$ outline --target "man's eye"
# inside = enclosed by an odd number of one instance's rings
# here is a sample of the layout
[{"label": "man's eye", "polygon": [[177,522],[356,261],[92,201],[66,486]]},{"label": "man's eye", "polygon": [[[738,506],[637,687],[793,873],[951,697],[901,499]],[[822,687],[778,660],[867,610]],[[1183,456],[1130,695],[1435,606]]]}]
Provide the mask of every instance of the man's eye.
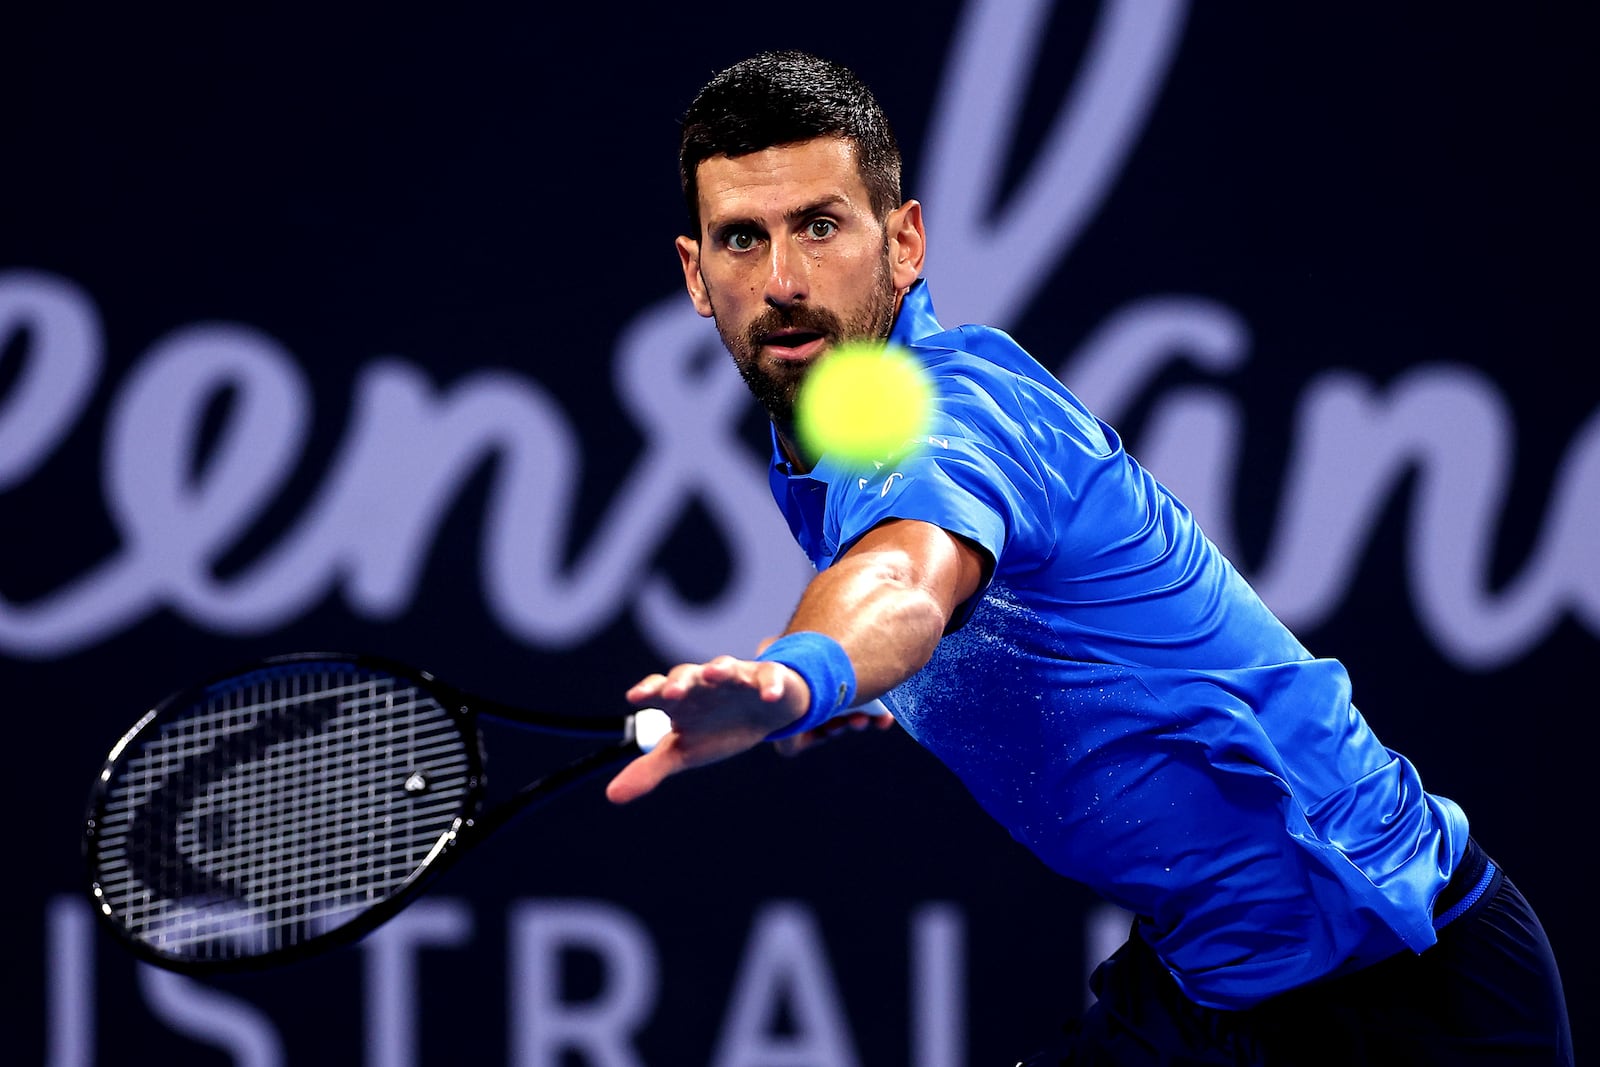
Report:
[{"label": "man's eye", "polygon": [[747,251],[755,245],[756,241],[754,235],[748,231],[735,230],[725,234],[724,243],[727,248],[734,251]]},{"label": "man's eye", "polygon": [[837,230],[837,225],[832,220],[824,219],[817,219],[809,223],[807,227],[807,234],[814,239],[822,239],[827,237]]}]

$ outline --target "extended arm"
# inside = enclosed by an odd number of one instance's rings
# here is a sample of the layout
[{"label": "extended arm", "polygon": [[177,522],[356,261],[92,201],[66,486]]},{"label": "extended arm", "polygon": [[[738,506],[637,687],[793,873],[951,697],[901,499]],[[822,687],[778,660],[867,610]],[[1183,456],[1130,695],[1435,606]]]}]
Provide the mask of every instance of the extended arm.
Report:
[{"label": "extended arm", "polygon": [[[855,668],[858,702],[881,696],[927,663],[957,607],[976,593],[983,579],[984,557],[976,548],[936,526],[912,520],[894,520],[875,527],[808,585],[786,631],[822,632],[840,643]],[[606,791],[613,801],[625,802],[647,793],[671,774],[720,760],[755,746],[773,732],[801,719],[812,697],[798,673],[779,663],[722,656],[702,664],[682,664],[663,674],[649,675],[626,693],[635,706],[660,705],[674,721],[674,731],[650,753],[633,761],[615,777]]]}]

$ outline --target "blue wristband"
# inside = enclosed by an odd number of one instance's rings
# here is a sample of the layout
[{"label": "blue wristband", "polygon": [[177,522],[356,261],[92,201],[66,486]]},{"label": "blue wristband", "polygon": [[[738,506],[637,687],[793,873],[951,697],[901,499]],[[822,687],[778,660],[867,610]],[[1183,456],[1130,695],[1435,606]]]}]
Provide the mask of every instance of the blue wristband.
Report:
[{"label": "blue wristband", "polygon": [[814,728],[852,707],[855,703],[856,685],[855,671],[847,653],[836,640],[818,632],[802,631],[779,637],[756,660],[782,663],[801,676],[811,693],[808,711],[801,719],[768,735],[767,740],[777,740],[799,734]]}]

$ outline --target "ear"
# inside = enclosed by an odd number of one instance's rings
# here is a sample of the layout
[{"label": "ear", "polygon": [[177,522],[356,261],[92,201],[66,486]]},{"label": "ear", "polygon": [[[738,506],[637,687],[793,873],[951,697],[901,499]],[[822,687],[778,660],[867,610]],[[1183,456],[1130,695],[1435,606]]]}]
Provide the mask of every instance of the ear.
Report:
[{"label": "ear", "polygon": [[893,285],[898,293],[910,288],[921,274],[926,250],[926,239],[920,204],[917,200],[909,200],[889,214],[886,223],[886,234],[888,241]]},{"label": "ear", "polygon": [[686,236],[679,236],[675,242],[683,270],[686,288],[697,312],[703,317],[713,317],[713,311],[700,270],[699,261],[699,243]]}]

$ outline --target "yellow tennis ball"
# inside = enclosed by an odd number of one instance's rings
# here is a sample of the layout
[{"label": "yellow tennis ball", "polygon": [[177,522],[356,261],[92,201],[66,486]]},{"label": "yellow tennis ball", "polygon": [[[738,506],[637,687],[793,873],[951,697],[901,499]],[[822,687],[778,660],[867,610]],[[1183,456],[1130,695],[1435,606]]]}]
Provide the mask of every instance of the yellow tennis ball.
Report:
[{"label": "yellow tennis ball", "polygon": [[934,392],[925,370],[915,357],[901,347],[851,341],[829,351],[808,371],[796,398],[795,421],[800,447],[812,462],[825,455],[858,466],[904,454],[929,432]]}]

